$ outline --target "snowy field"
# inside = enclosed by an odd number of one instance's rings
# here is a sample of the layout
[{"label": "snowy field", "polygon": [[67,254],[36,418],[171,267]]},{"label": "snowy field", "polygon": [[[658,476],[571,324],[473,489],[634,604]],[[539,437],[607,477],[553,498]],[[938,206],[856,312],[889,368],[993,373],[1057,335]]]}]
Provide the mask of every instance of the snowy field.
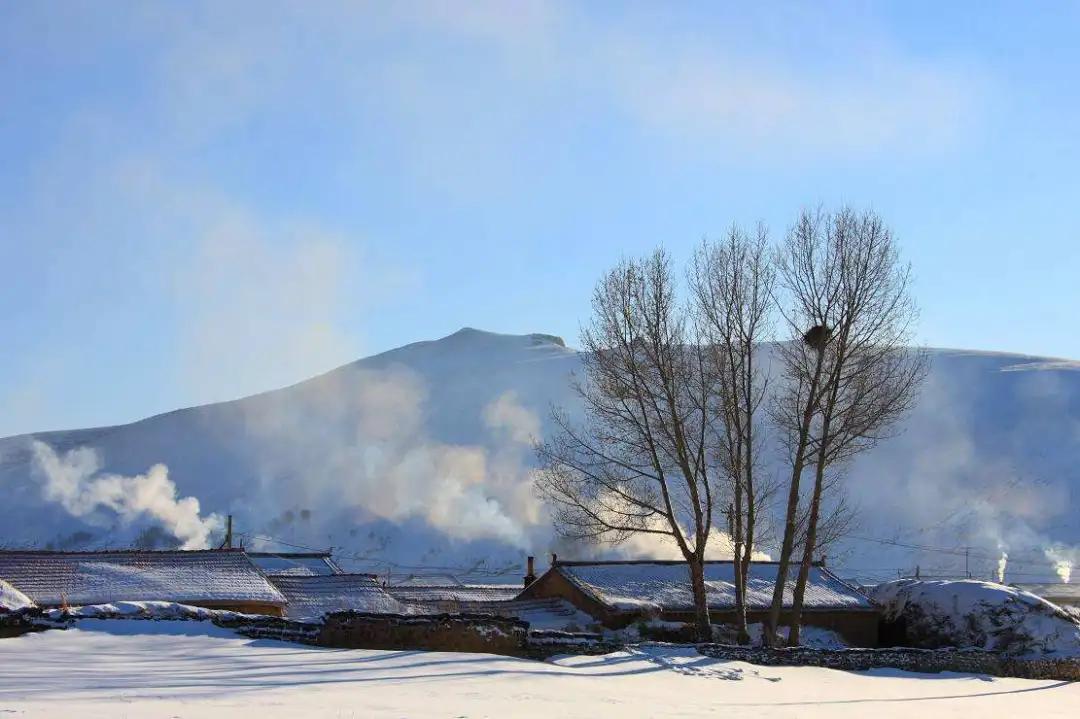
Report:
[{"label": "snowy field", "polygon": [[0,717],[210,717],[298,718],[303,717],[546,717],[693,717],[738,716],[767,717],[937,717],[1074,716],[1080,704],[1080,684],[953,675],[917,675],[894,671],[850,673],[814,668],[770,668],[704,658],[687,649],[649,647],[597,657],[568,657],[545,663],[489,655],[471,654],[319,649],[272,641],[246,639],[204,622],[85,620],[75,629],[0,640]]}]

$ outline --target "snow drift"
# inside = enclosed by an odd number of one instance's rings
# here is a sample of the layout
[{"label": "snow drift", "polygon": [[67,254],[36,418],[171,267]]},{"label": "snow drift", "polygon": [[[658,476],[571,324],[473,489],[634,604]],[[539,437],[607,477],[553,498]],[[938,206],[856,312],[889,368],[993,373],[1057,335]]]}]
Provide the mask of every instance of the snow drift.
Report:
[{"label": "snow drift", "polygon": [[31,608],[35,606],[27,596],[7,582],[0,578],[0,614],[11,612],[16,612]]},{"label": "snow drift", "polygon": [[1016,655],[1080,656],[1080,623],[1060,608],[1035,595],[1005,585],[973,580],[950,581],[938,580],[900,580],[877,585],[870,593],[871,600],[882,608],[884,620],[892,622],[903,622],[908,645],[923,648],[957,647],[982,649]]}]

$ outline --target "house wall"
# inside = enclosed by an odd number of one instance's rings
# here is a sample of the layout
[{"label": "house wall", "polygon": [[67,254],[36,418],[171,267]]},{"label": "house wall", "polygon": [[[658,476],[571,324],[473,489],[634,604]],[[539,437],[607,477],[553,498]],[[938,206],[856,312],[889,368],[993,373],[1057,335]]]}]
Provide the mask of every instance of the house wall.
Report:
[{"label": "house wall", "polygon": [[620,628],[634,621],[636,617],[613,611],[585,594],[558,572],[548,571],[530,585],[519,595],[518,599],[531,599],[560,598],[569,602],[579,609],[592,616],[605,626],[611,628]]},{"label": "house wall", "polygon": [[383,649],[473,652],[519,655],[525,651],[527,625],[519,620],[489,616],[440,615],[422,617],[346,612],[327,614],[316,641],[319,645],[340,648]]},{"label": "house wall", "polygon": [[[833,631],[840,635],[850,646],[874,648],[878,646],[879,613],[875,611],[849,611],[841,610],[819,611],[808,611],[804,609],[801,618],[802,626],[811,626]],[[718,611],[710,611],[711,622],[715,624],[736,624],[736,615],[734,610]],[[685,622],[694,622],[693,612],[662,612],[660,618],[670,621]],[[747,623],[763,623],[767,620],[768,610],[747,611]],[[783,612],[781,616],[781,625],[785,624],[789,619],[789,613]]]},{"label": "house wall", "polygon": [[250,614],[257,614],[277,617],[281,617],[285,616],[285,607],[269,603],[259,602],[189,602],[192,606],[196,606],[211,609],[219,609],[233,611]]},{"label": "house wall", "polygon": [[[523,591],[518,599],[562,598],[594,617],[607,628],[620,629],[630,625],[646,616],[643,611],[617,611],[592,599],[559,573],[549,571]],[[863,647],[877,647],[879,613],[872,610],[848,610],[808,611],[804,609],[802,616],[802,625],[819,627],[837,632],[849,645]],[[709,614],[714,624],[735,624],[735,610],[724,611],[713,611]],[[694,622],[692,611],[676,612],[661,612],[659,618],[669,621],[682,622]],[[768,610],[749,611],[747,615],[748,623],[765,622]],[[782,616],[782,624],[788,618],[785,612]]]}]

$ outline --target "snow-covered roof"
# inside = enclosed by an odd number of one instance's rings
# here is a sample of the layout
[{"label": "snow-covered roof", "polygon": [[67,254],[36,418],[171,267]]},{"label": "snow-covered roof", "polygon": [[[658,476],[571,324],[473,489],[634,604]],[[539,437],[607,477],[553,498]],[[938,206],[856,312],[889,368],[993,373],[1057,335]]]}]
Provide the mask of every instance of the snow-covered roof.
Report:
[{"label": "snow-covered roof", "polygon": [[428,586],[410,585],[389,586],[388,591],[399,600],[409,602],[487,602],[508,601],[514,599],[522,590],[522,586],[517,584],[509,585],[464,584],[460,585],[438,585]]},{"label": "snow-covered roof", "polygon": [[10,581],[37,604],[46,606],[100,604],[125,600],[155,600],[185,603],[216,602],[255,602],[283,606],[285,599],[254,566],[242,550],[176,551],[146,551],[142,550],[77,552],[33,551],[0,551],[0,576]]},{"label": "snow-covered roof", "polygon": [[400,579],[395,578],[390,581],[392,586],[418,586],[429,587],[460,586],[466,584],[453,575],[449,574],[413,574]]},{"label": "snow-covered roof", "polygon": [[409,611],[396,599],[385,591],[372,574],[334,574],[319,576],[273,576],[269,578],[288,600],[287,614],[290,618],[303,619],[319,619],[328,612],[351,610],[376,613],[405,614]]},{"label": "snow-covered roof", "polygon": [[1080,583],[1019,583],[1012,585],[1021,590],[1028,592],[1052,601],[1057,600],[1066,600],[1072,602],[1080,602]]},{"label": "snow-covered roof", "polygon": [[24,594],[9,583],[0,578],[0,614],[25,609],[34,606],[32,601]]},{"label": "snow-covered roof", "polygon": [[248,557],[265,575],[321,576],[343,573],[328,553],[288,553],[248,552]]},{"label": "snow-covered roof", "polygon": [[[693,609],[693,602],[688,566],[685,562],[667,561],[564,562],[559,561],[550,571],[558,571],[569,581],[598,602],[618,610],[635,610],[644,609],[674,611]],[[874,610],[869,600],[855,588],[842,581],[822,566],[814,565],[810,572],[804,598],[804,611],[839,610]],[[734,567],[731,561],[714,561],[705,563],[706,589],[710,608],[716,610],[733,609],[735,604]],[[778,565],[772,562],[756,562],[751,564],[747,584],[747,608],[764,609],[770,606]],[[784,595],[784,607],[791,606],[795,571],[794,567]]]}]

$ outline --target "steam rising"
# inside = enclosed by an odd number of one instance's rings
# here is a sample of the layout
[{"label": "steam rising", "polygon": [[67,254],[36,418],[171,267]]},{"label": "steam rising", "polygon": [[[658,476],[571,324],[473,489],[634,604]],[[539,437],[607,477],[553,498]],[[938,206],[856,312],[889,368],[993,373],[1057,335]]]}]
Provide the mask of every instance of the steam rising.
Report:
[{"label": "steam rising", "polygon": [[193,497],[178,498],[176,485],[168,476],[168,468],[162,464],[153,465],[146,473],[130,477],[100,473],[102,465],[100,454],[92,448],[80,447],[59,455],[48,444],[35,440],[33,444],[34,464],[44,482],[42,493],[46,500],[59,503],[71,516],[102,522],[101,510],[108,510],[125,526],[147,521],[163,529],[179,541],[183,549],[208,548],[210,535],[222,526],[221,518],[215,514],[201,518],[199,501]]},{"label": "steam rising", "polygon": [[[254,438],[265,484],[262,495],[272,497],[277,506],[266,508],[271,512],[289,504],[316,508],[324,514],[348,508],[396,523],[418,518],[456,541],[495,540],[521,550],[529,549],[545,518],[532,497],[530,471],[523,460],[531,454],[532,439],[539,431],[539,420],[511,391],[500,395],[481,409],[480,416],[454,418],[464,424],[483,424],[483,444],[454,444],[433,439],[428,432],[427,386],[420,375],[400,365],[374,370],[355,368],[345,374],[319,377],[317,391],[305,394],[305,404],[268,399],[243,417]],[[326,418],[332,419],[335,431],[327,432]]]},{"label": "steam rising", "polygon": [[1078,386],[1072,374],[1045,369],[1041,363],[1008,364],[1010,360],[989,354],[944,351],[934,356],[932,370],[904,432],[855,462],[849,487],[863,510],[865,524],[876,527],[874,534],[907,543],[947,549],[927,552],[893,551],[892,556],[880,545],[857,545],[865,563],[872,553],[875,566],[889,567],[919,563],[943,575],[962,576],[966,567],[963,547],[971,547],[970,571],[977,576],[1003,578],[1006,563],[1015,581],[1044,581],[1055,573],[1066,582],[1080,549],[1061,542],[1076,538],[1060,531],[1076,501],[1076,473],[1072,461],[1080,427],[1074,415]]},{"label": "steam rising", "polygon": [[1045,554],[1048,560],[1053,564],[1054,570],[1063,583],[1070,583],[1071,579],[1071,571],[1077,559],[1080,559],[1080,551],[1074,548],[1072,549],[1058,545],[1046,549]]}]

